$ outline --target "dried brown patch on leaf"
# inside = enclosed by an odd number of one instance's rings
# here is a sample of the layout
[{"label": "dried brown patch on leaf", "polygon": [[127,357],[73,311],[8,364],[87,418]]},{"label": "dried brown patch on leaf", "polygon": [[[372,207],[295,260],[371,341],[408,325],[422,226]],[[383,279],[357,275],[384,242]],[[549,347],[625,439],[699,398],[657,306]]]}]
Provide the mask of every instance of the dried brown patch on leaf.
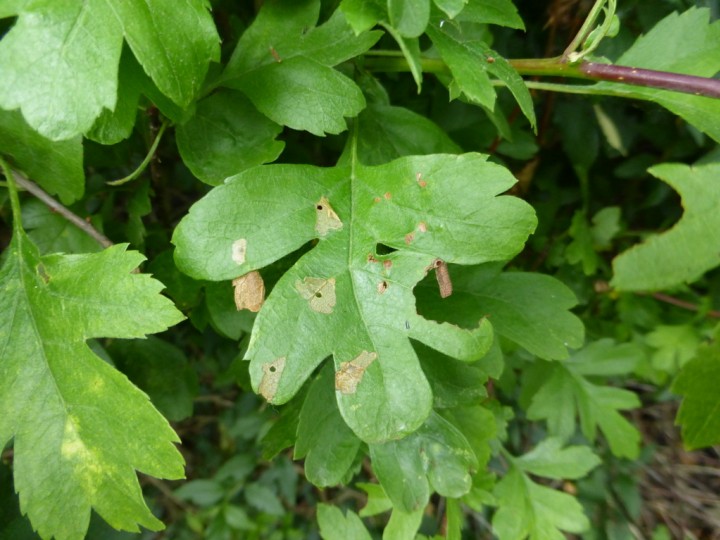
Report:
[{"label": "dried brown patch on leaf", "polygon": [[335,278],[325,278],[305,277],[302,282],[298,280],[295,284],[296,289],[304,299],[308,301],[310,308],[314,311],[326,314],[331,314],[336,303]]},{"label": "dried brown patch on leaf", "polygon": [[384,260],[383,261],[383,268],[386,270],[384,271],[389,271],[391,268],[393,264],[392,260],[388,259]]},{"label": "dried brown patch on leaf", "polygon": [[405,235],[405,242],[407,245],[411,244],[414,239],[414,233],[409,233]]},{"label": "dried brown patch on leaf", "polygon": [[271,402],[277,391],[280,379],[285,367],[286,357],[280,357],[275,360],[267,363],[262,366],[263,372],[263,376],[258,389],[259,393],[268,401]]},{"label": "dried brown patch on leaf", "polygon": [[343,224],[336,213],[331,206],[327,198],[323,196],[316,204],[316,222],[315,229],[318,234],[322,237],[326,236],[330,231],[342,229]]},{"label": "dried brown patch on leaf", "polygon": [[421,188],[425,188],[427,186],[427,182],[422,178],[422,174],[423,173],[419,172],[417,173],[416,174],[416,180],[418,184]]},{"label": "dried brown patch on leaf", "polygon": [[428,232],[427,231],[427,224],[424,222],[422,221],[418,223],[417,230],[422,233]]},{"label": "dried brown patch on leaf", "polygon": [[377,291],[379,294],[383,294],[387,289],[389,285],[388,285],[387,281],[382,280],[377,286]]},{"label": "dried brown patch on leaf", "polygon": [[358,386],[361,381],[366,370],[377,358],[377,353],[373,352],[363,351],[358,356],[349,362],[342,362],[340,365],[340,370],[335,373],[335,386],[336,390],[344,394],[352,394],[356,392]]},{"label": "dried brown patch on leaf", "polygon": [[241,265],[245,262],[246,258],[247,245],[247,241],[244,237],[233,242],[231,250],[231,258],[236,264]]},{"label": "dried brown patch on leaf", "polygon": [[258,271],[252,271],[233,280],[235,305],[238,311],[244,309],[254,312],[258,312],[261,308],[265,299],[265,288],[263,279]]}]

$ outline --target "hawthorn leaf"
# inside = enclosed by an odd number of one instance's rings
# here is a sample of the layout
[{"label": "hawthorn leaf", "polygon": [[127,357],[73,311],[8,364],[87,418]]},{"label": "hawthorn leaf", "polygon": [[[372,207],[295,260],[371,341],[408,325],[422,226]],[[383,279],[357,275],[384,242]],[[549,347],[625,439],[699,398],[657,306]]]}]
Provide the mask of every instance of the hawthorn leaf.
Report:
[{"label": "hawthorn leaf", "polygon": [[307,479],[319,487],[334,486],[343,483],[359,451],[361,442],[354,434],[343,420],[334,400],[334,373],[329,363],[321,372],[317,379],[311,385],[300,413],[294,453],[294,459],[305,458],[304,469]]},{"label": "hawthorn leaf", "polygon": [[696,356],[689,362],[684,367],[673,384],[672,391],[684,397],[676,418],[676,424],[680,425],[682,429],[683,440],[687,448],[694,449],[716,445],[720,440],[720,395],[717,390],[717,382],[720,376],[720,332],[716,329],[713,342],[699,346]]},{"label": "hawthorn leaf", "polygon": [[449,24],[443,25],[432,23],[426,31],[452,73],[456,86],[471,100],[490,110],[494,110],[496,95],[495,89],[490,80],[490,74],[504,82],[519,104],[521,109],[533,128],[536,129],[536,120],[532,100],[529,91],[521,77],[509,62],[482,42],[475,39],[465,38],[457,28]]},{"label": "hawthorn leaf", "polygon": [[434,400],[433,404],[436,409],[445,409],[475,403],[488,395],[484,385],[489,377],[485,367],[488,354],[480,361],[469,364],[444,355],[419,343],[415,343],[414,346],[420,360],[423,371],[431,385]]},{"label": "hawthorn leaf", "polygon": [[345,16],[348,22],[357,35],[373,28],[379,21],[385,17],[387,3],[382,0],[342,0],[339,7]]},{"label": "hawthorn leaf", "polygon": [[590,524],[579,502],[569,494],[535,483],[518,466],[512,466],[505,476],[496,485],[494,491],[498,508],[492,519],[493,532],[498,536],[499,540],[523,540],[527,538],[534,540],[563,540],[567,537],[561,531],[578,534],[587,530]]},{"label": "hawthorn leaf", "polygon": [[71,138],[89,130],[103,110],[115,110],[118,90],[118,67],[124,37],[140,63],[161,91],[181,107],[185,107],[193,100],[203,81],[210,61],[219,59],[219,38],[204,0],[155,0],[86,2],[39,0],[18,5],[17,22],[0,42],[0,107],[7,109],[21,109],[28,123],[43,135],[54,140]]},{"label": "hawthorn leaf", "polygon": [[521,30],[525,29],[524,23],[517,10],[512,0],[484,0],[480,1],[470,1],[465,7],[457,16],[457,20],[485,24],[493,24]]},{"label": "hawthorn leaf", "polygon": [[355,487],[362,489],[367,495],[367,501],[365,505],[359,512],[360,517],[366,517],[375,515],[389,511],[393,508],[392,502],[388,497],[383,488],[380,484],[366,483],[355,483]]},{"label": "hawthorn leaf", "polygon": [[63,203],[69,204],[81,198],[84,192],[83,150],[81,136],[63,141],[52,141],[44,137],[30,127],[23,118],[19,111],[7,111],[0,109],[0,152],[18,169],[50,193],[58,195]]},{"label": "hawthorn leaf", "polygon": [[64,217],[51,210],[43,203],[37,199],[26,199],[22,205],[22,223],[29,237],[38,248],[41,254],[58,253],[87,253],[100,251],[102,248],[98,242]]},{"label": "hawthorn leaf", "polygon": [[198,377],[182,349],[164,340],[152,336],[142,340],[114,340],[108,347],[108,351],[116,365],[124,374],[142,390],[147,393],[155,406],[171,421],[180,421],[191,416],[193,412],[193,401],[198,392]]},{"label": "hawthorn leaf", "polygon": [[580,319],[568,310],[578,303],[573,292],[560,281],[550,276],[535,273],[515,272],[500,272],[501,266],[495,263],[488,263],[480,266],[462,267],[451,266],[449,270],[453,284],[453,295],[442,300],[437,293],[437,286],[426,280],[417,289],[420,312],[429,317],[466,326],[480,316],[488,316],[496,333],[518,344],[533,354],[542,358],[559,360],[568,358],[568,348],[580,348],[584,340],[584,328]]},{"label": "hawthorn leaf", "polygon": [[331,505],[320,503],[317,508],[317,518],[320,530],[320,535],[325,540],[371,540],[372,538],[359,517],[352,511],[348,509],[344,515],[340,508]]},{"label": "hawthorn leaf", "polygon": [[439,126],[427,118],[405,108],[386,105],[370,105],[360,113],[358,125],[357,150],[359,160],[366,165],[381,165],[401,156],[439,153],[460,153],[461,149]]},{"label": "hawthorn leaf", "polygon": [[[720,69],[720,22],[716,21],[710,24],[710,9],[693,7],[680,14],[675,11],[660,21],[645,35],[637,39],[630,49],[619,58],[616,63],[622,65],[712,78]],[[620,92],[632,98],[649,100],[657,103],[683,118],[697,128],[706,133],[716,141],[720,141],[720,125],[716,120],[720,114],[720,103],[717,99],[652,88],[635,87],[612,82],[601,82],[592,87],[600,90],[612,88],[616,92]]]},{"label": "hawthorn leaf", "polygon": [[396,509],[406,513],[412,513],[422,509],[427,505],[431,492],[435,491],[442,496],[458,498],[469,492],[472,485],[472,473],[478,469],[478,461],[468,441],[458,429],[438,414],[433,412],[419,429],[403,439],[368,445],[375,474]]},{"label": "hawthorn leaf", "polygon": [[383,540],[415,540],[417,531],[420,527],[425,510],[425,508],[420,508],[411,513],[403,512],[397,509],[393,509],[389,520],[383,531]]},{"label": "hawthorn leaf", "polygon": [[429,22],[430,16],[430,0],[387,0],[387,5],[390,24],[394,27],[401,36],[408,38],[416,38],[423,34]]},{"label": "hawthorn leaf", "polygon": [[663,164],[650,168],[649,172],[671,186],[680,194],[684,211],[682,218],[668,231],[652,237],[624,252],[613,260],[614,275],[611,284],[619,290],[634,291],[640,290],[644,291],[664,289],[694,281],[707,271],[720,265],[720,217],[716,202],[720,197],[720,163],[710,163],[691,167],[684,164]]},{"label": "hawthorn leaf", "polygon": [[524,471],[542,477],[556,479],[577,479],[585,477],[591,470],[600,465],[601,461],[588,446],[569,446],[564,448],[561,439],[551,437],[543,440],[531,451],[516,459],[515,464]]},{"label": "hawthorn leaf", "polygon": [[177,479],[183,477],[183,459],[173,444],[180,441],[165,419],[152,407],[146,395],[130,383],[126,377],[93,353],[85,340],[101,337],[136,338],[167,329],[183,318],[170,301],[159,294],[163,286],[149,276],[130,273],[144,259],[138,252],[127,252],[125,245],[117,245],[95,254],[42,256],[18,226],[0,274],[3,310],[0,314],[0,406],[4,412],[0,419],[0,447],[14,439],[14,475],[23,513],[27,514],[40,536],[68,540],[84,538],[92,508],[114,528],[139,532],[138,524],[155,531],[164,526],[148,511],[134,470],[160,478]]},{"label": "hawthorn leaf", "polygon": [[453,18],[457,16],[464,8],[468,4],[469,0],[434,0],[435,5],[440,9],[447,14],[448,17]]},{"label": "hawthorn leaf", "polygon": [[[342,416],[358,437],[367,442],[378,442],[399,437],[417,429],[427,417],[433,397],[408,338],[415,339],[447,355],[469,362],[483,357],[492,343],[491,325],[479,316],[472,330],[429,320],[417,315],[412,288],[440,260],[462,264],[508,259],[518,252],[537,222],[532,210],[524,201],[508,196],[497,197],[516,181],[508,171],[477,154],[406,157],[378,167],[363,167],[354,156],[349,166],[326,168],[298,165],[270,165],[247,170],[217,187],[191,208],[174,233],[175,259],[181,271],[199,279],[226,280],[263,267],[317,238],[318,242],[277,282],[256,319],[247,353],[253,387],[273,404],[288,402],[323,359],[332,354],[336,373],[336,396]],[[376,251],[379,243],[397,250],[384,256]]]},{"label": "hawthorn leaf", "polygon": [[198,103],[195,114],[186,122],[176,128],[176,140],[183,161],[197,178],[211,185],[219,185],[224,179],[251,167],[273,161],[279,156],[284,147],[284,143],[276,140],[277,135],[282,131],[282,127],[261,114],[241,92],[227,89],[219,91]]},{"label": "hawthorn leaf", "polygon": [[355,117],[365,106],[365,100],[359,87],[350,79],[331,67],[365,52],[380,38],[381,33],[377,31],[356,34],[345,19],[343,11],[338,8],[324,25],[316,27],[320,6],[319,0],[281,0],[265,4],[251,25],[242,36],[221,78],[223,85],[243,91],[259,111],[277,123],[322,136],[327,133],[339,133],[346,129],[345,117]]},{"label": "hawthorn leaf", "polygon": [[598,427],[604,434],[614,455],[635,459],[639,452],[640,435],[635,427],[617,411],[640,407],[640,401],[634,392],[593,383],[585,376],[610,375],[629,372],[641,360],[642,351],[633,344],[615,345],[611,340],[601,340],[589,346],[565,363],[539,364],[536,368],[527,371],[527,380],[539,382],[537,389],[526,412],[530,420],[546,419],[550,435],[567,441],[575,432],[576,427],[575,418],[579,416],[583,436],[594,441]]},{"label": "hawthorn leaf", "polygon": [[350,79],[339,72],[316,61],[302,56],[298,56],[279,63],[272,64],[251,72],[246,76],[239,80],[233,85],[245,93],[259,110],[275,122],[299,130],[305,130],[321,137],[327,133],[337,134],[348,128],[344,117],[355,117],[365,106],[365,100],[359,87]]}]

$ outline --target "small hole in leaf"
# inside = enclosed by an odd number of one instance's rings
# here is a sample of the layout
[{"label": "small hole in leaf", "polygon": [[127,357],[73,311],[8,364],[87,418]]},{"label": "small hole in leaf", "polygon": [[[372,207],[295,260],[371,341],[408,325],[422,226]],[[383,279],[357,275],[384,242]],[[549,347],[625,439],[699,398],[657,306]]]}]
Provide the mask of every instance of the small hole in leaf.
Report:
[{"label": "small hole in leaf", "polygon": [[316,207],[316,209],[319,211],[323,210],[323,205],[319,204]]},{"label": "small hole in leaf", "polygon": [[318,298],[322,298],[322,293],[318,291],[318,292],[315,293],[315,297]]},{"label": "small hole in leaf", "polygon": [[376,244],[376,253],[379,255],[386,255],[394,252],[397,251],[396,249],[391,247],[384,244],[380,243]]},{"label": "small hole in leaf", "polygon": [[277,369],[275,366],[270,366],[268,369],[269,372],[274,373],[278,370]]}]

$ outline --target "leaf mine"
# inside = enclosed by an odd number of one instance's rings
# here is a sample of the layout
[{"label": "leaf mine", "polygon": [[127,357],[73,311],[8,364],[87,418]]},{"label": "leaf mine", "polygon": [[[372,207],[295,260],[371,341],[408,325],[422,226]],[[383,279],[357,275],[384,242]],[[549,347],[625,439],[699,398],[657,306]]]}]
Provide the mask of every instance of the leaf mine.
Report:
[{"label": "leaf mine", "polygon": [[232,247],[232,260],[238,265],[242,265],[246,259],[247,241],[244,237],[233,242]]},{"label": "leaf mine", "polygon": [[286,361],[286,357],[280,357],[273,361],[262,365],[263,374],[258,391],[268,402],[272,402],[272,400],[276,394],[280,379],[284,370]]},{"label": "leaf mine", "polygon": [[232,283],[234,287],[234,299],[237,310],[247,309],[252,312],[258,312],[264,303],[265,297],[265,288],[263,279],[258,271],[253,271],[234,279]]},{"label": "leaf mine", "polygon": [[364,351],[350,362],[342,362],[340,365],[340,370],[335,373],[335,389],[343,394],[354,394],[363,377],[364,373],[371,363],[377,359],[377,353],[373,352]]},{"label": "leaf mine", "polygon": [[316,222],[315,229],[320,236],[323,237],[333,230],[342,230],[343,224],[336,213],[331,206],[327,198],[323,196],[316,204]]},{"label": "leaf mine", "polygon": [[305,277],[302,282],[296,280],[295,288],[305,300],[308,300],[310,308],[314,311],[325,314],[331,314],[336,303],[335,282],[335,278],[324,279],[326,278]]}]

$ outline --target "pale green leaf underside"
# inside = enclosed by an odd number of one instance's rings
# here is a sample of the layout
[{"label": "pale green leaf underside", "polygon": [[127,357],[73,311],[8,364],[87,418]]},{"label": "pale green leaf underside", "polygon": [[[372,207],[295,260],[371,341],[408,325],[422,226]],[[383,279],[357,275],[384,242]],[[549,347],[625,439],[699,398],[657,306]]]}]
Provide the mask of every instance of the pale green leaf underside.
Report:
[{"label": "pale green leaf underside", "polygon": [[707,271],[720,265],[720,214],[717,202],[720,198],[720,164],[710,164],[695,166],[680,164],[663,164],[651,168],[649,172],[667,183],[680,194],[685,211],[682,218],[670,230],[653,237],[621,254],[613,262],[614,276],[611,284],[619,290],[657,290],[671,287],[694,281]]},{"label": "pale green leaf underside", "polygon": [[183,319],[170,301],[158,295],[163,285],[147,276],[130,274],[143,257],[119,245],[91,255],[52,255],[41,258],[24,233],[16,233],[0,275],[3,308],[0,318],[0,447],[14,439],[14,476],[22,507],[41,536],[67,540],[84,538],[92,508],[114,527],[137,532],[139,524],[156,531],[163,526],[146,507],[134,470],[162,478],[183,478],[183,460],[174,445],[179,440],[164,418],[151,405],[147,397],[121,374],[94,354],[84,341],[94,337],[132,338],[163,330]]},{"label": "pale green leaf underside", "polygon": [[219,40],[210,14],[201,0],[110,0],[87,2],[40,0],[20,6],[17,23],[0,42],[0,106],[6,109],[21,108],[28,123],[46,137],[56,140],[69,138],[88,131],[104,109],[115,109],[118,87],[118,67],[123,40],[127,41],[137,59],[162,92],[183,108],[189,104],[202,84],[209,62],[219,58]]},{"label": "pale green leaf underside", "polygon": [[317,518],[320,529],[321,537],[325,540],[371,540],[372,537],[365,527],[358,515],[348,509],[345,515],[342,510],[335,506],[324,504],[318,504]]},{"label": "pale green leaf underside", "polygon": [[[489,349],[492,333],[486,320],[471,331],[426,320],[417,314],[412,290],[438,259],[463,264],[509,259],[519,251],[536,222],[531,208],[519,199],[498,196],[516,181],[506,169],[486,161],[485,155],[469,154],[460,156],[440,155],[403,158],[378,167],[360,166],[327,168],[293,165],[273,165],[252,169],[227,181],[194,206],[175,231],[176,261],[183,272],[201,279],[224,280],[261,268],[317,238],[319,242],[277,283],[256,320],[248,353],[253,386],[274,404],[288,401],[322,360],[332,354],[334,358],[338,390],[336,396],[343,418],[361,439],[374,443],[414,431],[427,418],[433,397],[408,338],[416,339],[450,356],[468,361],[481,357]],[[378,242],[398,250],[386,255],[377,254]]]}]

